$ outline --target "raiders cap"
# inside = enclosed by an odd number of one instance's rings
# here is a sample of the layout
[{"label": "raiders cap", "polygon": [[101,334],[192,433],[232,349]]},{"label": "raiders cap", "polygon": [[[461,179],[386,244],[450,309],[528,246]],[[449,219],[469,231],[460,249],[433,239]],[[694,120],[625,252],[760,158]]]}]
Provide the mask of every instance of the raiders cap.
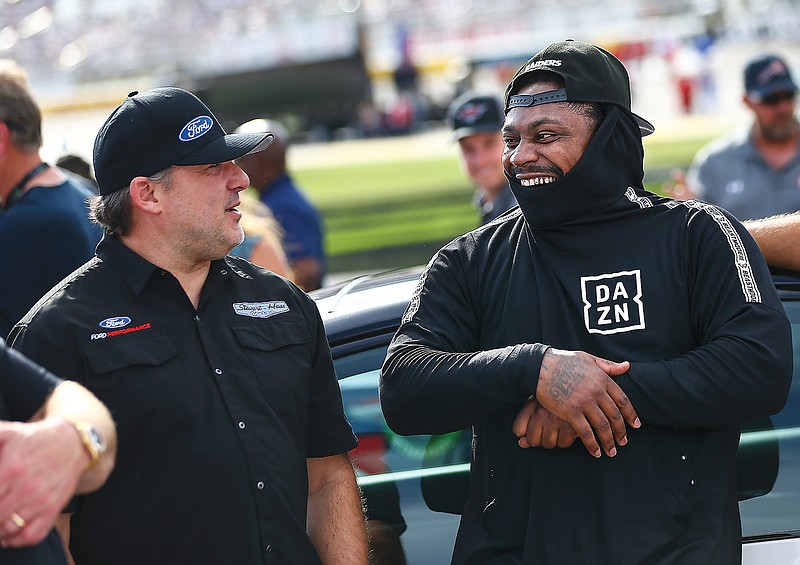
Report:
[{"label": "raiders cap", "polygon": [[[631,100],[629,76],[622,62],[609,52],[595,45],[570,39],[554,43],[538,52],[519,69],[508,85],[505,92],[505,111],[514,108],[561,101],[586,102],[617,105],[630,114],[638,122],[642,137],[653,133],[655,128],[651,123],[631,111]],[[525,76],[537,71],[551,71],[564,78],[565,88],[534,95],[514,95]]]}]

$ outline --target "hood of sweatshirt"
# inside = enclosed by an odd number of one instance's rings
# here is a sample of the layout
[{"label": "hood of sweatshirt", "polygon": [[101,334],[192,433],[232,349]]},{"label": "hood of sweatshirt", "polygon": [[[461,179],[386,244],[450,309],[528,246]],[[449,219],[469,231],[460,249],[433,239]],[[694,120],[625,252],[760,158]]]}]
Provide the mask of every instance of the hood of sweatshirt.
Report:
[{"label": "hood of sweatshirt", "polygon": [[606,208],[622,197],[628,187],[642,187],[644,152],[639,128],[632,116],[615,105],[607,105],[605,117],[579,161],[559,180],[542,186],[524,187],[506,172],[509,183],[529,227],[534,230],[553,228],[579,220]]}]

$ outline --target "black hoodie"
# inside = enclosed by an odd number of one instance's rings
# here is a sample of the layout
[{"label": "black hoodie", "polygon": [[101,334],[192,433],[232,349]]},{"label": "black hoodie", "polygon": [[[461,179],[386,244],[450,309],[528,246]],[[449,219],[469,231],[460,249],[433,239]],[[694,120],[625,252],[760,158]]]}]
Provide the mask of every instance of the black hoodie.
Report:
[{"label": "black hoodie", "polygon": [[[606,116],[580,160],[561,180],[531,189],[509,179],[520,208],[454,240],[438,252],[424,273],[382,368],[381,403],[388,425],[399,434],[442,433],[472,426],[475,434],[469,499],[463,513],[453,563],[598,564],[729,564],[741,562],[741,537],[736,488],[736,454],[740,422],[779,412],[787,397],[792,371],[791,330],[761,254],[746,230],[727,212],[699,201],[677,202],[643,190],[643,150],[638,127],[626,110],[608,105]],[[629,397],[643,424],[639,430],[628,428],[628,442],[615,457],[592,458],[580,442],[567,449],[519,448],[510,426],[524,401],[535,393],[542,357],[548,345],[632,363],[630,371],[616,380]]]}]

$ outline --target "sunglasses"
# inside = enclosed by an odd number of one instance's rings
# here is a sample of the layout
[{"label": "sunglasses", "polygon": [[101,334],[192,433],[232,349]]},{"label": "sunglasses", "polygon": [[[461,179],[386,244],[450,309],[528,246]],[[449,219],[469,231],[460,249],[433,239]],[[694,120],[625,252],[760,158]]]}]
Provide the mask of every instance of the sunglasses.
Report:
[{"label": "sunglasses", "polygon": [[783,92],[781,93],[777,93],[764,98],[759,104],[770,106],[774,106],[782,102],[787,101],[793,101],[796,94],[793,92]]}]

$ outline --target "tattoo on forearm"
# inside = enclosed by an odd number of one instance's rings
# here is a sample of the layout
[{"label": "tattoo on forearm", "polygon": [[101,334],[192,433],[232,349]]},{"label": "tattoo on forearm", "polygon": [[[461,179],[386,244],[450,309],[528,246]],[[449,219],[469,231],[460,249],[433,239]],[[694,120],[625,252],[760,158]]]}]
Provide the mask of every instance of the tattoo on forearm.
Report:
[{"label": "tattoo on forearm", "polygon": [[548,384],[548,391],[552,398],[560,404],[570,396],[574,391],[576,386],[584,377],[579,360],[571,358],[563,358],[547,368],[551,374],[551,378]]}]

